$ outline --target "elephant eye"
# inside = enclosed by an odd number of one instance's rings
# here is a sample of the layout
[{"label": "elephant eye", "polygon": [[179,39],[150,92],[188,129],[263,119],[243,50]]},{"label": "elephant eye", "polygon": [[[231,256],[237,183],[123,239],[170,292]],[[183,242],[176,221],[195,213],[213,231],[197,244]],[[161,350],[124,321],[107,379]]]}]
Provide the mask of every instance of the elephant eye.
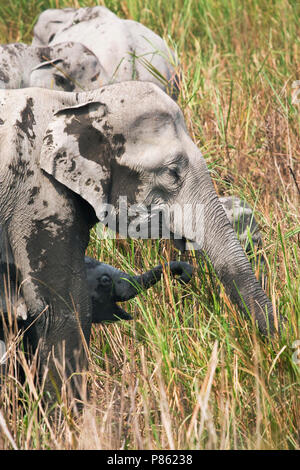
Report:
[{"label": "elephant eye", "polygon": [[61,88],[65,91],[73,91],[75,87],[74,83],[70,80],[60,75],[54,74],[54,77],[56,86],[60,87]]},{"label": "elephant eye", "polygon": [[168,172],[170,176],[174,179],[175,182],[178,182],[180,178],[180,176],[177,168],[175,167],[170,167],[169,169],[168,167]]},{"label": "elephant eye", "polygon": [[104,286],[108,286],[112,284],[112,279],[107,274],[103,274],[99,279],[99,282]]},{"label": "elephant eye", "polygon": [[67,83],[67,79],[64,77],[60,75],[54,74],[55,82],[56,85],[59,86],[63,86]]}]

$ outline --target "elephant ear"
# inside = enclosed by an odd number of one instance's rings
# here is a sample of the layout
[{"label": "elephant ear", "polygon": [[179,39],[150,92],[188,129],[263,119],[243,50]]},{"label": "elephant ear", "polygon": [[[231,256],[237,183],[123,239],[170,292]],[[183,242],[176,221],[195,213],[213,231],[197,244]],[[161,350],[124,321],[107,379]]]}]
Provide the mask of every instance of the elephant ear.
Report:
[{"label": "elephant ear", "polygon": [[40,165],[43,170],[65,186],[85,199],[94,209],[99,220],[105,211],[104,205],[107,201],[107,194],[110,183],[110,164],[111,148],[109,140],[103,129],[106,123],[105,117],[107,112],[106,105],[99,102],[90,102],[62,109],[55,113],[46,131],[43,141],[40,156]]},{"label": "elephant ear", "polygon": [[50,60],[44,61],[40,63],[31,69],[31,73],[37,70],[44,68],[48,68],[52,67],[60,62],[62,62],[62,59],[58,58],[54,59],[52,59]]}]

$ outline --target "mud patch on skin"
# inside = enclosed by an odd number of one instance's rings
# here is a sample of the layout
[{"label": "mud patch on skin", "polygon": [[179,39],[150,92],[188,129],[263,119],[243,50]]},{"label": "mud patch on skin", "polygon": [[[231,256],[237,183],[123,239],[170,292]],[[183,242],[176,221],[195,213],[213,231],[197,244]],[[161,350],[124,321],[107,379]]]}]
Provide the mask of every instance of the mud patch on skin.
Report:
[{"label": "mud patch on skin", "polygon": [[[72,25],[80,24],[81,23],[90,21],[94,19],[98,19],[99,17],[99,15],[96,11],[95,13],[91,7],[86,7],[86,10],[84,16],[80,18],[81,17],[77,18],[75,17],[73,20]],[[67,29],[69,28],[64,28]]]},{"label": "mud patch on skin", "polygon": [[[25,247],[30,265],[30,269],[29,276],[33,289],[30,294],[29,300],[32,310],[29,308],[28,315],[31,319],[37,315],[44,309],[44,312],[37,321],[36,328],[34,328],[32,334],[34,334],[37,327],[42,333],[45,338],[51,324],[55,319],[53,316],[55,306],[58,301],[57,297],[51,288],[55,280],[52,275],[54,271],[59,278],[63,272],[61,267],[53,271],[53,265],[59,264],[65,255],[64,250],[59,242],[64,238],[64,223],[60,221],[57,215],[53,215],[40,220],[36,220],[32,222],[32,230],[29,236],[24,237]],[[39,340],[41,333],[37,336],[37,340]]]},{"label": "mud patch on skin", "polygon": [[35,196],[39,194],[40,190],[40,187],[33,187],[30,191],[30,200],[28,202],[29,205],[33,204],[35,199]]},{"label": "mud patch on skin", "polygon": [[123,165],[119,165],[115,160],[112,165],[112,179],[113,183],[112,185],[109,203],[112,204],[117,208],[118,206],[118,199],[120,195],[126,195],[128,204],[136,204],[138,197],[140,193],[140,189],[144,186],[140,176],[138,172]]},{"label": "mud patch on skin", "polygon": [[22,179],[30,177],[34,175],[34,171],[30,169],[30,165],[28,161],[25,161],[21,160],[14,164],[9,164],[8,168],[11,171],[15,178],[15,181],[19,180],[17,179]]},{"label": "mud patch on skin", "polygon": [[42,220],[37,220],[33,222],[33,228],[29,236],[25,238],[26,246],[26,250],[30,263],[31,272],[29,273],[32,278],[31,282],[38,288],[39,296],[45,299],[47,304],[49,303],[52,296],[48,288],[52,284],[53,279],[47,279],[48,267],[50,276],[51,270],[48,266],[56,262],[55,260],[63,259],[64,253],[60,253],[59,251],[60,244],[56,241],[64,239],[64,225],[55,214]]},{"label": "mud patch on skin", "polygon": [[80,153],[81,155],[89,160],[99,163],[99,155],[111,154],[111,146],[109,141],[105,135],[91,125],[89,125],[79,136],[79,141],[78,141]]},{"label": "mud patch on skin", "polygon": [[35,125],[36,124],[33,111],[32,109],[33,107],[33,99],[31,98],[27,98],[26,106],[25,107],[21,113],[21,121],[17,120],[16,122],[16,126],[20,128],[30,141],[34,140],[36,136],[33,130],[33,125]]},{"label": "mud patch on skin", "polygon": [[[70,122],[67,123],[64,131],[67,135],[74,136],[78,139],[78,144],[80,155],[89,160],[99,164],[106,169],[109,167],[108,158],[112,153],[112,148],[108,136],[93,126],[93,118],[89,116],[89,111],[93,109],[93,103],[91,103],[81,109],[76,111],[76,115],[72,117]],[[97,122],[101,123],[103,117],[106,113],[105,107],[103,110],[103,114],[97,118]]]},{"label": "mud patch on skin", "polygon": [[[99,195],[104,194],[109,199],[112,183],[111,175],[112,171],[111,164],[125,152],[126,140],[124,135],[120,133],[114,133],[113,126],[111,126],[107,119],[108,110],[105,104],[98,102],[92,102],[77,108],[70,107],[57,112],[56,116],[63,116],[61,134],[62,132],[62,141],[56,142],[54,130],[49,130],[44,138],[44,142],[51,147],[54,147],[50,172],[56,179],[59,176],[63,181],[68,182],[66,185],[77,192],[78,188],[83,188],[77,193],[82,196],[88,194],[90,198],[95,198],[99,201]],[[92,162],[91,168],[95,168],[95,172],[91,171],[84,172],[84,165],[88,165],[88,161]],[[72,142],[69,148],[68,141]],[[90,199],[88,199],[90,203],[94,207]],[[94,167],[95,163],[99,168]]]},{"label": "mud patch on skin", "polygon": [[43,48],[36,49],[38,50],[38,57],[40,61],[40,62],[47,61],[51,60],[51,48],[47,47],[43,47]]},{"label": "mud patch on skin", "polygon": [[119,157],[123,155],[125,151],[125,145],[126,141],[125,137],[121,134],[115,134],[112,139],[114,150],[116,156]]},{"label": "mud patch on skin", "polygon": [[[86,114],[78,116],[76,113],[76,116],[72,118],[71,122],[67,124],[64,130],[68,135],[72,135],[77,137],[78,141],[79,152],[83,157],[100,165],[106,173],[110,172],[111,161],[121,156],[125,151],[126,138],[121,134],[112,134],[113,128],[105,121],[102,127],[106,132],[103,132],[92,125],[93,118],[88,118]],[[98,117],[97,122],[101,123],[102,119]],[[89,185],[89,181],[85,184]]]},{"label": "mud patch on skin", "polygon": [[49,130],[47,130],[47,132],[44,138],[45,143],[46,141],[47,146],[49,146],[53,145],[53,136],[51,131]]},{"label": "mud patch on skin", "polygon": [[0,80],[4,82],[5,83],[9,83],[9,77],[6,73],[5,74],[3,70],[0,70]]}]

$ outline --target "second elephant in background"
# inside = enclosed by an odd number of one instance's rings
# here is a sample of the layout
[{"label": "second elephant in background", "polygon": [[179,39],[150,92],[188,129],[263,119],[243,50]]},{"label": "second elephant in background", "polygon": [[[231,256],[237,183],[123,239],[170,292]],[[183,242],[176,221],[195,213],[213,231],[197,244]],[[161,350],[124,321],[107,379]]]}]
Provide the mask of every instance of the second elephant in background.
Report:
[{"label": "second elephant in background", "polygon": [[178,61],[175,54],[161,37],[141,23],[132,20],[122,19],[105,7],[98,6],[75,9],[71,8],[57,9],[47,9],[40,14],[34,28],[34,36],[32,44],[40,46],[53,45],[65,41],[77,41],[83,44],[93,52],[101,63],[108,79],[106,83],[114,83],[133,80],[153,82],[170,95],[173,99],[177,99],[179,78],[176,67]]},{"label": "second elephant in background", "polygon": [[5,89],[12,89],[32,87],[37,87],[46,88],[64,91],[75,91],[92,90],[100,87],[102,84],[107,83],[107,77],[103,68],[96,56],[85,46],[77,42],[69,42],[60,43],[52,46],[44,46],[40,47],[19,43],[0,45],[0,88]]}]

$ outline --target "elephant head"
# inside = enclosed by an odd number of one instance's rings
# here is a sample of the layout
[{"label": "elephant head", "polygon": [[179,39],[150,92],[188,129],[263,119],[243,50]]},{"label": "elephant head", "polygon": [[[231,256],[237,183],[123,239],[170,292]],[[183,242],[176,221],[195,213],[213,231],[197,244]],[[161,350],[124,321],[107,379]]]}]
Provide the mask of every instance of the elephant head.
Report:
[{"label": "elephant head", "polygon": [[87,47],[77,42],[68,41],[50,46],[46,46],[38,47],[20,43],[0,45],[0,89],[12,89],[32,87],[37,87],[53,89],[63,91],[77,91],[90,90],[98,88],[103,84],[108,82],[108,78],[106,72],[97,58]]},{"label": "elephant head", "polygon": [[102,6],[95,6],[93,7],[81,8],[77,9],[73,8],[53,9],[47,9],[40,14],[34,28],[34,36],[32,44],[38,46],[46,45],[53,40],[56,34],[68,27],[81,21],[88,21],[96,16],[100,18],[103,17],[111,17],[115,19],[116,15],[106,8]]},{"label": "elephant head", "polygon": [[65,42],[51,46],[36,48],[39,55],[43,60],[31,70],[29,80],[29,86],[53,89],[65,91],[75,91],[92,90],[100,87],[102,83],[107,83],[108,79],[102,66],[96,56],[86,47],[79,43],[73,42]]},{"label": "elephant head", "polygon": [[54,37],[56,33],[60,30],[64,28],[66,22],[70,21],[72,22],[74,15],[74,8],[66,8],[64,9],[49,9],[45,11],[40,14],[36,23],[33,30],[34,34],[32,45],[39,46],[47,45]]},{"label": "elephant head", "polygon": [[193,242],[207,254],[232,301],[247,315],[251,315],[262,333],[274,332],[274,316],[272,305],[256,279],[249,263],[214,189],[204,158],[189,136],[182,113],[177,104],[154,84],[134,81],[110,85],[96,91],[80,95],[80,104],[60,110],[56,113],[46,132],[40,156],[40,165],[43,170],[86,201],[93,207],[98,219],[104,223],[108,221],[113,207],[116,213],[116,229],[120,231],[124,221],[120,215],[120,197],[126,197],[128,216],[127,234],[131,235],[141,222],[141,214],[136,208],[145,207],[143,218],[149,223],[149,209],[154,205],[167,218],[172,237],[181,238],[183,247],[185,241]]},{"label": "elephant head", "polygon": [[[130,300],[136,296],[143,290],[145,290],[156,284],[160,280],[163,270],[163,266],[159,265],[143,274],[133,276],[123,272],[107,264],[98,262],[94,259],[86,257],[86,265],[89,290],[91,297],[93,314],[92,323],[100,323],[107,321],[130,320],[132,317],[116,303]],[[189,282],[191,278],[193,269],[188,263],[174,261],[170,263],[170,273],[174,276],[179,276],[179,281],[183,283]]]}]

